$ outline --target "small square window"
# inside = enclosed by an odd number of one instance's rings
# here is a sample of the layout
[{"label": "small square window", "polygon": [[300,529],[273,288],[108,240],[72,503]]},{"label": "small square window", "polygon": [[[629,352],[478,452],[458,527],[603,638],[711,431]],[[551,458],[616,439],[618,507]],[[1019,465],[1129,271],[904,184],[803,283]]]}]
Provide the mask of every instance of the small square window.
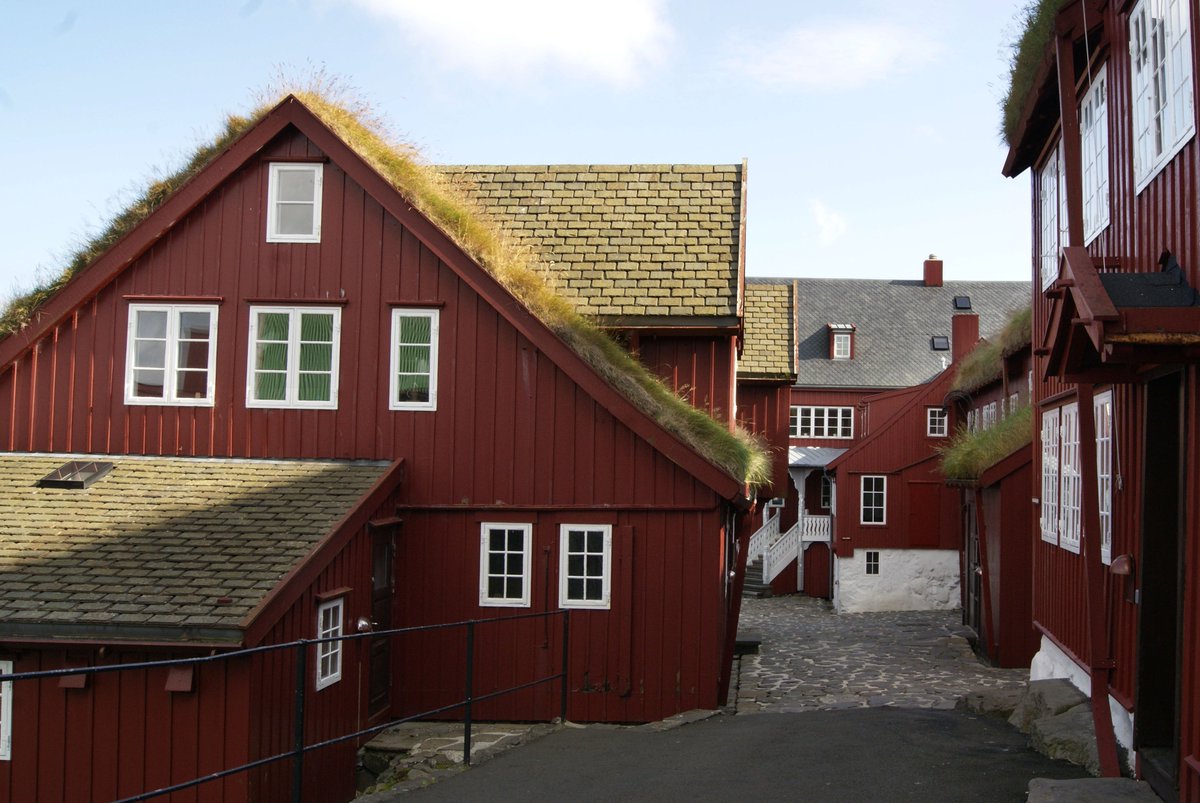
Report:
[{"label": "small square window", "polygon": [[948,433],[948,415],[946,410],[941,408],[927,408],[927,437],[946,437]]},{"label": "small square window", "polygon": [[181,405],[212,406],[214,402],[216,344],[218,308],[210,305],[157,305],[135,304],[129,307],[125,386],[125,403],[141,405]]},{"label": "small square window", "polygon": [[847,360],[851,358],[851,333],[835,333],[833,336],[833,358],[837,360]]},{"label": "small square window", "polygon": [[931,350],[938,351],[947,351],[950,347],[950,341],[948,336],[933,336],[931,339]]},{"label": "small square window", "polygon": [[[342,640],[320,641],[317,645],[316,689],[319,690],[339,681],[342,674]],[[343,634],[343,620],[344,596],[319,604],[317,611],[317,639],[339,639]]]},{"label": "small square window", "polygon": [[271,163],[268,186],[266,241],[273,242],[315,243],[321,240],[321,212],[323,165],[308,163]]},{"label": "small square window", "polygon": [[865,554],[865,573],[868,575],[879,575],[879,551],[867,551]]},{"label": "small square window", "polygon": [[953,309],[962,311],[971,310],[972,306],[970,297],[966,295],[959,296],[955,296],[953,300]]},{"label": "small square window", "polygon": [[612,530],[611,525],[573,525],[562,525],[560,532],[559,603],[562,608],[610,608],[610,602]]},{"label": "small square window", "polygon": [[530,603],[530,587],[532,543],[532,524],[483,523],[481,527],[480,578],[479,605],[491,607],[528,607]]}]

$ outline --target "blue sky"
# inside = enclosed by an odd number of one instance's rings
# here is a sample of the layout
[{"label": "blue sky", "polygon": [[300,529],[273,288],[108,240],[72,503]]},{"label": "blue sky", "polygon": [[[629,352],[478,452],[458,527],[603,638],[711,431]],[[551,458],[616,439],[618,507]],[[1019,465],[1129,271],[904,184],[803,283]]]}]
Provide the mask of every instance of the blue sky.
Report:
[{"label": "blue sky", "polygon": [[1007,47],[1022,0],[849,0],[843,2],[688,0],[208,0],[204,2],[5,2],[0,10],[0,146],[5,154],[0,191],[0,300],[57,271],[79,241],[96,232],[156,175],[175,169],[199,142],[212,138],[226,114],[248,110],[281,73],[302,77],[322,68],[352,86],[387,119],[396,133],[436,162],[466,163],[748,162],[747,270],[750,275],[916,278],[929,252],[944,258],[950,279],[1029,279],[1029,179],[1003,179],[998,105],[1007,72]]}]

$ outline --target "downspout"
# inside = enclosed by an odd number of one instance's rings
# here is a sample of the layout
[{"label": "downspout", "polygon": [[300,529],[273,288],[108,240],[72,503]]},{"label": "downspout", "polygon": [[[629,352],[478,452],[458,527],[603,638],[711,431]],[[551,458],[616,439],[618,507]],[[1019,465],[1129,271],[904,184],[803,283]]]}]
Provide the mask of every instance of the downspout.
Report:
[{"label": "downspout", "polygon": [[732,666],[745,579],[749,541],[753,531],[750,525],[751,506],[734,513],[730,508],[727,518],[726,529],[732,528],[733,533],[726,536],[731,542],[736,550],[734,566],[729,586],[730,594],[727,604],[725,631],[725,639],[718,685],[718,701],[720,705],[727,705],[731,682]]},{"label": "downspout", "polygon": [[1092,383],[1079,383],[1077,387],[1081,484],[1082,538],[1087,596],[1087,617],[1092,711],[1102,777],[1120,777],[1120,769],[1109,701],[1109,686],[1110,674],[1115,665],[1111,652],[1106,616],[1104,572],[1101,555],[1101,532],[1098,503],[1099,499],[1093,399],[1094,389]]},{"label": "downspout", "polygon": [[[1098,502],[1097,465],[1093,400],[1095,387],[1090,383],[1078,383],[1077,392],[1081,485],[1081,537],[1087,594],[1086,617],[1088,632],[1092,711],[1101,775],[1105,777],[1120,777],[1116,741],[1109,702],[1110,672],[1114,665],[1105,622],[1105,595]],[[1077,17],[1069,7],[1056,18],[1056,55],[1068,221],[1068,244],[1083,247],[1083,202],[1081,132],[1076,101],[1076,80],[1073,41]]]}]

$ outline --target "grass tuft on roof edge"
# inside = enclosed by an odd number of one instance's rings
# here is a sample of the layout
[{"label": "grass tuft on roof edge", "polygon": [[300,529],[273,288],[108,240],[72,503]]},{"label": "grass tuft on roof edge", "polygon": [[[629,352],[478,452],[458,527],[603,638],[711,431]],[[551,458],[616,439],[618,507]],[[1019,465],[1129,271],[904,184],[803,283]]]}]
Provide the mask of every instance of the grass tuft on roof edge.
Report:
[{"label": "grass tuft on roof edge", "polygon": [[154,183],[100,234],[85,244],[69,261],[60,276],[12,300],[0,316],[0,340],[29,324],[46,301],[149,215],[288,94],[293,94],[407,199],[438,226],[636,407],[717,466],[752,487],[769,481],[770,458],[759,438],[740,427],[732,431],[673,392],[617,342],[576,311],[574,306],[554,290],[535,253],[518,243],[421,158],[415,147],[393,142],[382,119],[365,103],[354,98],[334,81],[320,74],[303,86],[286,86],[248,116],[229,116],[224,131],[212,142],[198,148],[185,165],[175,173]]},{"label": "grass tuft on roof edge", "polygon": [[975,481],[989,468],[1032,442],[1032,407],[1026,403],[988,429],[971,431],[961,427],[947,446],[941,450],[941,471],[947,479],[958,481]]},{"label": "grass tuft on roof edge", "polygon": [[952,383],[952,389],[971,393],[999,378],[1003,370],[1003,359],[1031,343],[1031,307],[1027,306],[1013,312],[997,337],[993,341],[983,340],[963,359]]},{"label": "grass tuft on roof edge", "polygon": [[1002,116],[1002,133],[1007,144],[1013,145],[1021,115],[1030,94],[1054,29],[1054,20],[1057,14],[1070,0],[1030,0],[1022,10],[1017,13],[1017,27],[1020,33],[1010,45],[1011,50],[1009,82],[1008,89],[1001,104]]}]

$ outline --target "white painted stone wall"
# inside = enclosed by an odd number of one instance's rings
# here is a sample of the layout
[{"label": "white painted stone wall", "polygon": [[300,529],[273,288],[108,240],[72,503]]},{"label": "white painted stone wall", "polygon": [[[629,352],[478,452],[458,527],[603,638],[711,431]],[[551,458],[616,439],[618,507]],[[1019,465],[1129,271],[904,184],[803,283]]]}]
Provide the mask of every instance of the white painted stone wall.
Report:
[{"label": "white painted stone wall", "polygon": [[[1060,678],[1065,678],[1089,698],[1091,694],[1090,676],[1086,668],[1077,663],[1065,652],[1046,636],[1042,636],[1038,653],[1032,658],[1030,670],[1030,681]],[[1134,715],[1109,694],[1109,707],[1111,712],[1114,731],[1118,743],[1125,748],[1130,769],[1134,769],[1135,755],[1132,749]]]},{"label": "white painted stone wall", "polygon": [[893,549],[869,550],[879,552],[879,574],[866,575],[866,549],[857,549],[852,557],[843,559],[834,556],[834,607],[840,613],[888,611],[956,609],[961,605],[959,552],[955,550]]}]

